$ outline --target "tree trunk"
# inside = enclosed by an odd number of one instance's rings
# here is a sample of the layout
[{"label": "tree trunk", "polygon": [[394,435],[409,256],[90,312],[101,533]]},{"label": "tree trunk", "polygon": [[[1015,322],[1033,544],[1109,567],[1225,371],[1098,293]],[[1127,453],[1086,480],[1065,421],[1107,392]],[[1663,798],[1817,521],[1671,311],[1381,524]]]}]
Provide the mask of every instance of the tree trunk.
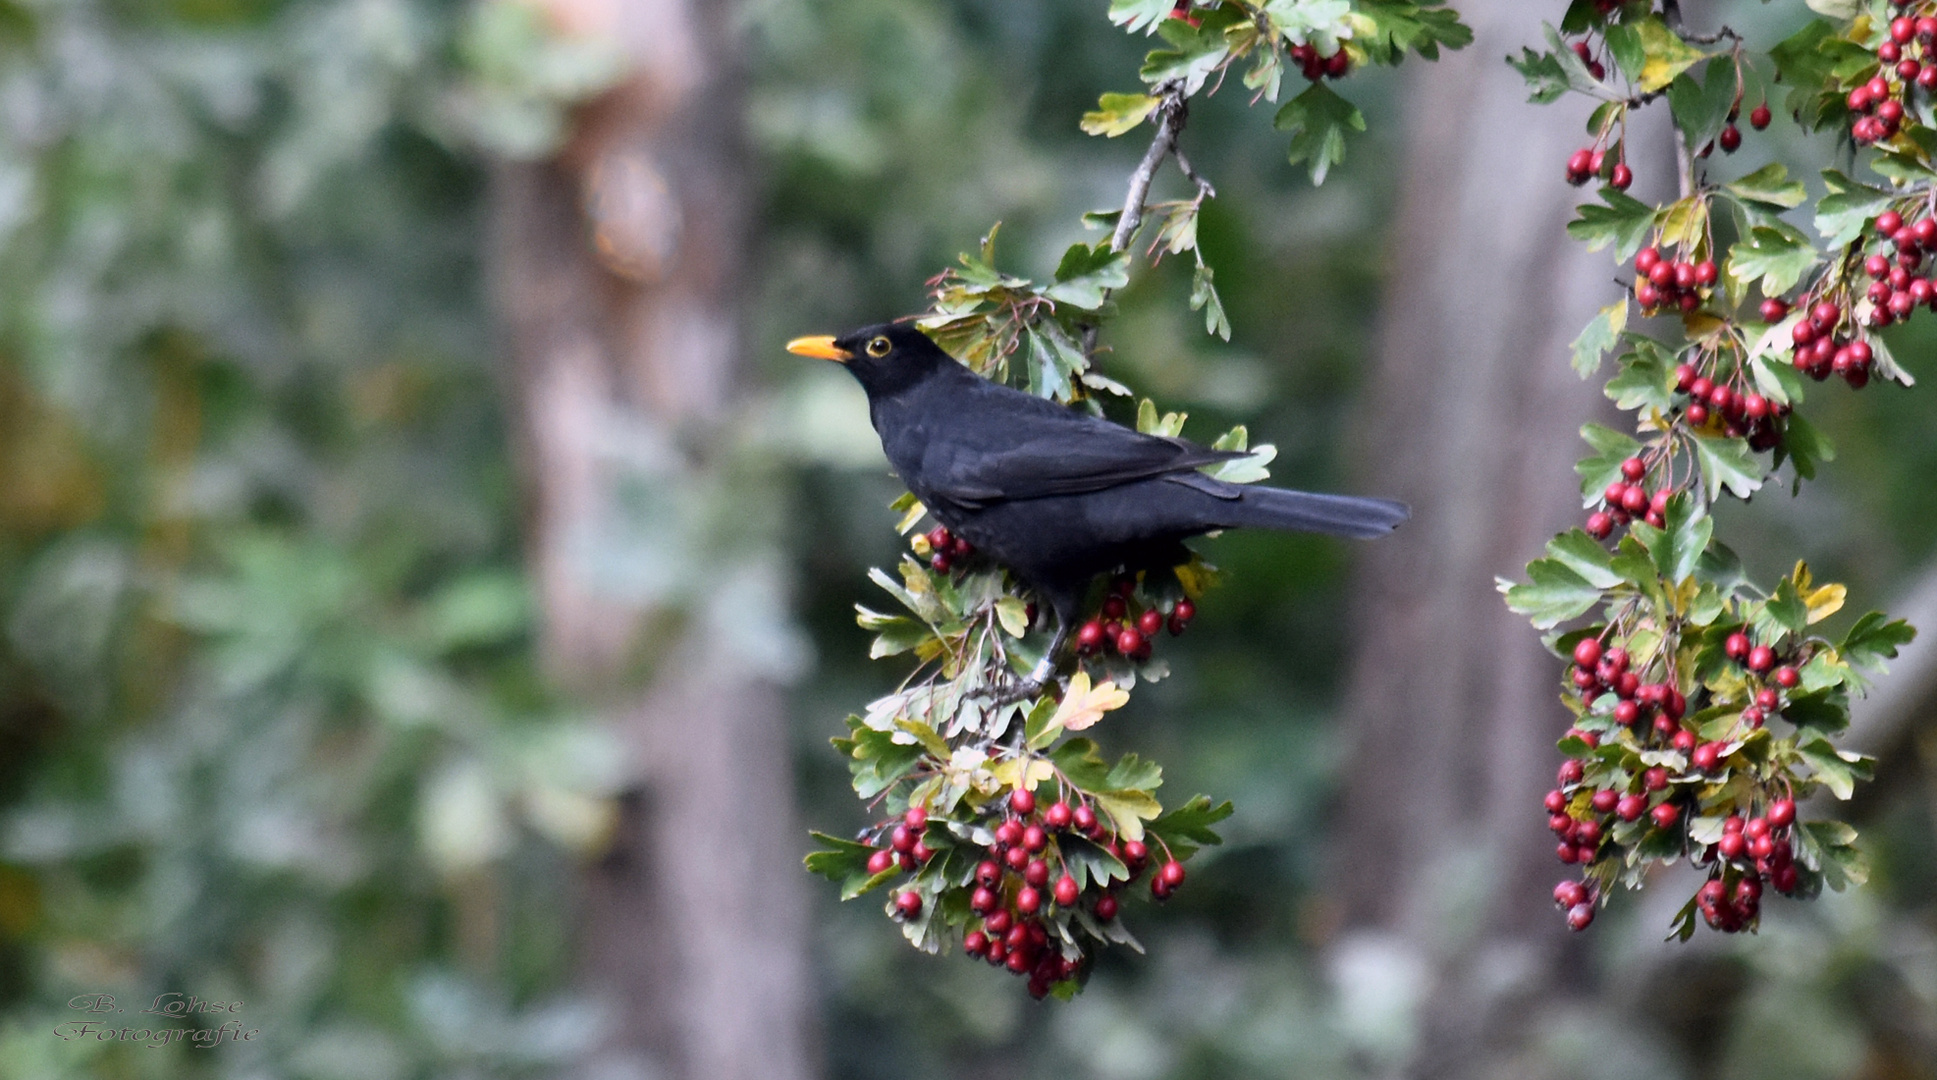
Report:
[{"label": "tree trunk", "polygon": [[[1525,620],[1507,611],[1494,585],[1496,574],[1515,578],[1551,535],[1582,520],[1575,472],[1581,423],[1607,417],[1599,380],[1581,380],[1568,364],[1568,345],[1596,310],[1620,297],[1608,252],[1589,254],[1564,231],[1582,194],[1562,181],[1567,156],[1584,144],[1585,105],[1571,99],[1546,107],[1529,104],[1523,81],[1500,57],[1538,36],[1538,21],[1513,0],[1470,0],[1459,8],[1477,34],[1473,46],[1413,72],[1408,157],[1368,422],[1364,489],[1409,500],[1415,517],[1390,540],[1366,547],[1358,572],[1359,636],[1346,710],[1351,746],[1335,865],[1348,928],[1334,959],[1368,946],[1419,973],[1415,1077],[1488,1075],[1517,1046],[1534,1004],[1555,989],[1566,932],[1551,905],[1551,889],[1566,869],[1554,860],[1541,800],[1561,759],[1552,746],[1569,722],[1558,701],[1558,668]],[[1664,136],[1629,157],[1643,188],[1673,186],[1673,170]]]},{"label": "tree trunk", "polygon": [[[605,1042],[588,1053],[587,1075],[695,1080],[793,1080],[815,1074],[806,970],[807,930],[792,799],[790,747],[777,681],[728,640],[703,577],[706,551],[657,560],[613,528],[638,490],[685,493],[720,489],[722,429],[731,427],[739,363],[738,285],[745,245],[745,162],[730,16],[700,0],[547,0],[546,9],[567,33],[602,33],[623,43],[631,63],[629,80],[579,111],[567,146],[549,162],[502,165],[494,179],[496,287],[510,342],[528,496],[528,556],[542,601],[544,655],[551,675],[582,698],[602,705],[625,748],[632,782],[613,848],[587,885],[582,924],[582,983],[614,1009]],[[670,514],[692,516],[691,500],[673,499]]]}]

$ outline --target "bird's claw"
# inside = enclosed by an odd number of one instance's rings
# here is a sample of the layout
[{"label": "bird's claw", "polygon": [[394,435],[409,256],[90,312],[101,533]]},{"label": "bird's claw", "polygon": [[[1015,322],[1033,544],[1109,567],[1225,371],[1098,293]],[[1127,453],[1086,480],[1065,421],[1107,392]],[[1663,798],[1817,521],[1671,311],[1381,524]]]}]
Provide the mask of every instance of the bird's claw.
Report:
[{"label": "bird's claw", "polygon": [[1046,683],[1039,680],[1033,675],[1016,680],[993,692],[990,701],[991,708],[998,708],[1037,697],[1045,689]]}]

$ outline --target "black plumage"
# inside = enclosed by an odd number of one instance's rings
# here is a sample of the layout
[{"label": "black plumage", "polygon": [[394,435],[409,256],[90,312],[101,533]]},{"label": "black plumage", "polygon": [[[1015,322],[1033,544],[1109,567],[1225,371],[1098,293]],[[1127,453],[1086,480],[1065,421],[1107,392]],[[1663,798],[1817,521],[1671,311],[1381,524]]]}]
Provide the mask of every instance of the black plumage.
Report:
[{"label": "black plumage", "polygon": [[982,378],[950,357],[922,332],[905,324],[883,324],[836,338],[801,338],[789,344],[791,352],[841,361],[862,385],[885,453],[900,477],[941,523],[1014,572],[1050,604],[1059,619],[1058,635],[1034,681],[1045,679],[1052,659],[1077,618],[1089,582],[1098,574],[1121,567],[1131,571],[1175,566],[1189,560],[1182,540],[1218,529],[1254,527],[1361,537],[1382,536],[1410,516],[1406,505],[1394,501],[1223,482],[1198,470],[1244,454],[1209,449],[1184,439],[1148,435]]}]

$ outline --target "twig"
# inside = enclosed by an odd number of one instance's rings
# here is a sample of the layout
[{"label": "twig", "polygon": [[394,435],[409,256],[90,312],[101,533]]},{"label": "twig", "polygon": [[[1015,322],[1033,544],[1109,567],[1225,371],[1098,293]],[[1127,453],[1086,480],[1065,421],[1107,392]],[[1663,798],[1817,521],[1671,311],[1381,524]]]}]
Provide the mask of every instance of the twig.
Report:
[{"label": "twig", "polygon": [[1111,243],[1112,250],[1125,251],[1143,222],[1146,198],[1156,172],[1165,157],[1175,153],[1177,140],[1187,116],[1187,105],[1180,82],[1170,81],[1159,86],[1161,118],[1151,144],[1131,177],[1127,194]]}]

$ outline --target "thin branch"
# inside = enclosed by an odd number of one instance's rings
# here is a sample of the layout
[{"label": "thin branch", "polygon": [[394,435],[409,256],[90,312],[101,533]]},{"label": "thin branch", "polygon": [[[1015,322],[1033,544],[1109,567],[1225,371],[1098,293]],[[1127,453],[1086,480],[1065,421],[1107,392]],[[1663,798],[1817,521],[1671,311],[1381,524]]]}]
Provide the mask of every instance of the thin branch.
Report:
[{"label": "thin branch", "polygon": [[1199,200],[1216,197],[1216,191],[1212,184],[1195,170],[1186,157],[1180,147],[1173,146],[1172,155],[1180,170],[1197,187]]},{"label": "thin branch", "polygon": [[1163,100],[1160,106],[1161,118],[1151,144],[1131,177],[1127,194],[1111,243],[1112,250],[1126,251],[1144,219],[1145,201],[1158,168],[1166,157],[1175,153],[1177,140],[1187,116],[1187,106],[1180,82],[1172,81],[1157,87]]}]

